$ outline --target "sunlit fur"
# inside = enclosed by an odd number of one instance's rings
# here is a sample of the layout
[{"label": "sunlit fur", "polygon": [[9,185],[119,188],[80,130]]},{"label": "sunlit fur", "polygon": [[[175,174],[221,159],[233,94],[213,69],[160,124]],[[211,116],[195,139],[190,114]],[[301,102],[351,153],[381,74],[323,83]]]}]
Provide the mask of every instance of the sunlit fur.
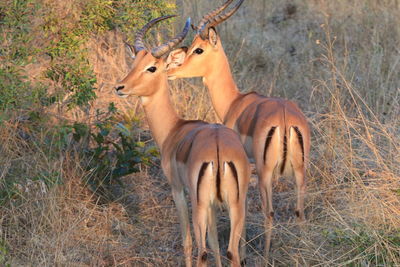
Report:
[{"label": "sunlit fur", "polygon": [[[297,205],[295,213],[300,221],[304,221],[305,171],[310,149],[310,131],[306,118],[294,102],[278,98],[268,98],[256,93],[241,94],[238,89],[233,79],[228,60],[215,30],[211,28],[209,33],[210,37],[206,40],[202,40],[200,36],[196,35],[186,54],[184,50],[178,49],[171,53],[171,59],[183,59],[183,61],[173,63],[174,68],[167,71],[170,79],[190,77],[203,77],[203,80],[209,91],[213,105],[219,118],[223,121],[225,125],[237,131],[249,157],[255,161],[259,180],[260,191],[262,198],[262,204],[266,219],[265,222],[266,234],[265,257],[268,257],[270,246],[273,218],[272,193],[272,180],[283,172],[295,175],[297,187]],[[193,53],[199,47],[205,51],[200,55]],[[213,37],[217,36],[217,41],[213,44]]]},{"label": "sunlit fur", "polygon": [[[157,59],[145,50],[141,50],[136,56],[131,71],[116,87],[120,96],[140,96],[152,134],[161,151],[162,163],[162,168],[172,188],[172,194],[178,211],[181,227],[186,266],[191,266],[192,244],[187,206],[184,194],[184,188],[187,187],[192,206],[193,225],[198,248],[198,255],[197,266],[207,266],[206,233],[208,233],[209,244],[216,258],[216,266],[221,266],[215,216],[215,207],[223,203],[227,206],[230,214],[231,228],[228,250],[231,256],[231,266],[240,266],[239,245],[245,221],[245,202],[250,174],[250,166],[244,149],[237,134],[232,130],[220,124],[209,124],[202,121],[187,121],[180,118],[175,111],[169,97],[166,68],[167,62],[164,58]],[[149,67],[157,67],[155,72],[148,72]]]}]

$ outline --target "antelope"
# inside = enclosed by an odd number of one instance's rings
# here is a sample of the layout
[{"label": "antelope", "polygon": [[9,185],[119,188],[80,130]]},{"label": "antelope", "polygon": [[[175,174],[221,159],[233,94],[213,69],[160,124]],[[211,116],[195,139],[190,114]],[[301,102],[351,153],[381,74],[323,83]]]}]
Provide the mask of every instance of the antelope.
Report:
[{"label": "antelope", "polygon": [[271,236],[274,212],[272,201],[272,181],[280,175],[287,173],[294,175],[296,181],[297,201],[295,213],[299,222],[305,222],[304,209],[304,197],[306,188],[305,177],[305,172],[310,150],[310,130],[306,118],[294,102],[278,98],[269,98],[254,92],[242,94],[236,85],[232,75],[227,57],[222,46],[221,41],[215,29],[217,25],[226,20],[238,10],[244,0],[240,0],[230,11],[221,14],[230,4],[233,0],[228,0],[220,7],[204,16],[197,27],[191,26],[197,32],[189,48],[179,48],[170,53],[171,60],[168,72],[169,79],[193,77],[202,77],[207,88],[217,115],[223,124],[239,133],[241,140],[250,159],[254,160],[259,180],[259,188],[262,199],[262,206],[265,217],[265,247],[264,255],[268,259],[271,242]]},{"label": "antelope", "polygon": [[191,266],[192,242],[187,204],[184,193],[186,187],[192,204],[192,219],[198,250],[197,266],[207,266],[206,236],[207,232],[210,246],[216,259],[217,266],[222,266],[220,256],[216,224],[215,208],[221,204],[225,204],[228,208],[230,219],[230,235],[227,256],[233,266],[240,266],[240,259],[238,248],[245,220],[245,203],[250,175],[250,166],[244,149],[236,132],[220,124],[211,124],[198,120],[184,120],[178,116],[172,105],[169,95],[167,73],[168,58],[167,54],[185,38],[190,26],[190,17],[186,22],[184,29],[174,38],[161,45],[149,50],[144,47],[143,38],[146,32],[155,24],[175,15],[156,18],[149,22],[137,32],[132,50],[135,55],[132,71],[114,88],[120,97],[136,96],[140,98],[153,137],[161,152],[161,163],[163,171],[172,189],[172,194],[178,213],[181,228],[186,266]]}]

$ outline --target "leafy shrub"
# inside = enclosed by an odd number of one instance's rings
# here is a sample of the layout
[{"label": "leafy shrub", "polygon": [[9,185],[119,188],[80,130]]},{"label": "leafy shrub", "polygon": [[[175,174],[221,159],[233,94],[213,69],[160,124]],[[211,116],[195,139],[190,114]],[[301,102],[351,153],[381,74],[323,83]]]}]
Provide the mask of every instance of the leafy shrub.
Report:
[{"label": "leafy shrub", "polygon": [[46,96],[46,90],[42,85],[38,85],[34,86],[26,81],[26,77],[22,76],[17,68],[12,66],[6,67],[0,67],[0,111],[3,111],[7,109],[25,109],[33,106],[40,103],[40,100]]},{"label": "leafy shrub", "polygon": [[[94,190],[117,181],[119,177],[139,170],[139,165],[149,163],[151,156],[156,154],[157,149],[149,148],[135,138],[132,133],[135,124],[121,124],[113,117],[116,111],[111,105],[109,114],[98,121],[95,126],[84,123],[73,123],[60,120],[49,127],[49,118],[45,111],[47,107],[55,103],[67,105],[69,109],[77,107],[89,107],[88,104],[95,99],[96,79],[93,68],[87,60],[89,51],[84,47],[92,35],[100,35],[107,31],[118,29],[126,34],[129,39],[134,31],[154,17],[173,13],[175,6],[174,1],[89,0],[84,2],[70,0],[72,8],[66,16],[61,16],[63,3],[56,1],[47,2],[45,6],[42,0],[6,0],[0,2],[0,112],[0,128],[2,122],[22,119],[22,130],[15,130],[22,135],[22,139],[17,141],[22,146],[28,145],[27,152],[24,147],[21,153],[30,153],[37,156],[35,160],[58,162],[64,153],[73,151],[75,146],[79,144],[82,148],[80,157],[86,161],[91,174],[87,181]],[[17,160],[14,168],[4,175],[0,185],[0,201],[4,203],[19,196],[18,186],[24,184],[24,180],[43,183],[48,187],[63,183],[62,173],[45,165],[34,171],[28,171],[21,160]],[[25,68],[32,68],[28,63],[34,63],[44,70],[41,76],[37,76],[34,82],[25,73]],[[42,78],[50,79],[53,83],[51,89],[48,81]],[[43,59],[46,64],[40,64]]]},{"label": "leafy shrub", "polygon": [[95,77],[87,65],[82,65],[76,63],[72,65],[66,64],[55,64],[47,71],[46,76],[61,85],[58,91],[58,99],[62,99],[66,90],[73,93],[67,100],[68,106],[71,107],[79,106],[81,107],[87,105],[90,101],[95,99],[96,96],[94,91],[95,89],[96,78]]},{"label": "leafy shrub", "polygon": [[[84,156],[88,159],[87,169],[91,171],[91,176],[87,178],[87,182],[93,191],[97,192],[104,196],[107,196],[107,187],[116,182],[121,184],[120,177],[136,172],[140,171],[139,164],[149,164],[152,157],[158,155],[156,149],[151,146],[146,148],[145,143],[136,140],[134,134],[135,122],[126,124],[123,124],[117,121],[114,116],[116,110],[113,104],[111,104],[107,116],[96,124],[94,130],[82,123],[76,123],[72,125],[73,131],[73,137],[76,142],[92,143],[83,149]],[[90,139],[87,142],[85,140]]]},{"label": "leafy shrub", "polygon": [[[128,41],[133,41],[133,36],[132,32],[146,24],[149,20],[160,16],[174,14],[176,7],[175,1],[154,0],[152,1],[137,1],[123,0],[121,1],[114,1],[113,4],[116,10],[115,16],[113,21],[114,23],[114,27],[121,29],[122,32],[127,33],[127,37]],[[172,21],[169,20],[165,23],[169,23]]]},{"label": "leafy shrub", "polygon": [[11,1],[1,1],[0,4],[0,56],[3,56],[7,60],[12,61],[14,64],[21,65],[28,63],[28,57],[33,55],[38,51],[33,44],[32,46],[33,37],[31,32],[32,28],[32,22],[30,16],[36,12],[40,6],[38,2],[33,0],[15,0]]}]

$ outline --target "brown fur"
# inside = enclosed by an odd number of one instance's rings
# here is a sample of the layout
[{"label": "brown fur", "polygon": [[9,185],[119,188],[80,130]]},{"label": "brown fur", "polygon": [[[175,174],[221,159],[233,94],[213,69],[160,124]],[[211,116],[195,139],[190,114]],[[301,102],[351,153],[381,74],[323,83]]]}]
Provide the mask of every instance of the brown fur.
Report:
[{"label": "brown fur", "polygon": [[[230,210],[231,218],[231,231],[229,247],[234,259],[233,264],[238,267],[240,260],[238,247],[243,228],[245,216],[245,201],[250,174],[250,166],[244,150],[237,134],[230,129],[220,124],[211,124],[201,121],[185,121],[176,114],[169,97],[166,70],[167,64],[163,58],[158,59],[142,49],[138,54],[134,62],[132,71],[117,86],[119,95],[135,95],[140,97],[143,105],[150,128],[156,142],[160,148],[162,159],[161,164],[164,172],[172,188],[172,192],[180,220],[186,265],[191,266],[192,245],[187,207],[183,191],[185,187],[189,189],[189,195],[192,201],[193,221],[199,256],[198,266],[206,265],[206,232],[209,232],[210,245],[216,257],[217,266],[221,266],[218,241],[214,216],[214,207],[216,202],[225,202]],[[221,162],[232,162],[237,168],[236,172],[226,170],[222,171]],[[156,71],[152,72],[148,71],[148,67],[157,67]]]},{"label": "brown fur", "polygon": [[[197,34],[187,51],[177,50],[172,53],[180,54],[179,58],[183,62],[175,62],[175,68],[169,70],[168,74],[171,78],[192,77],[203,77],[204,82],[208,89],[215,109],[219,118],[223,121],[225,125],[239,133],[242,142],[248,156],[255,160],[259,180],[260,190],[265,218],[266,236],[265,257],[268,257],[271,242],[272,220],[273,207],[272,202],[272,180],[276,174],[282,174],[286,169],[293,170],[297,186],[297,210],[299,214],[299,219],[304,221],[305,170],[310,148],[310,131],[306,118],[294,102],[279,98],[269,98],[254,92],[244,94],[240,93],[233,79],[228,60],[226,56],[219,38],[216,43],[211,40],[203,40]],[[199,48],[204,49],[202,54],[193,53]]]}]

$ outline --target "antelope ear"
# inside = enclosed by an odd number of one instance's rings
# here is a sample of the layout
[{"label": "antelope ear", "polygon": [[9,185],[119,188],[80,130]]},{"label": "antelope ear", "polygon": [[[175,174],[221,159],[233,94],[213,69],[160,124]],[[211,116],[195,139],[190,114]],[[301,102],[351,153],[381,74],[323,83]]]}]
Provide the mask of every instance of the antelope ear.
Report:
[{"label": "antelope ear", "polygon": [[135,59],[136,55],[135,51],[132,45],[131,45],[127,43],[125,43],[125,47],[127,51],[129,56],[133,59]]},{"label": "antelope ear", "polygon": [[217,45],[218,39],[218,35],[214,27],[210,27],[209,30],[208,36],[209,40],[210,43],[215,47]]},{"label": "antelope ear", "polygon": [[188,48],[186,47],[181,47],[170,52],[167,58],[166,62],[167,66],[167,70],[173,69],[178,67],[183,64],[186,54]]}]

